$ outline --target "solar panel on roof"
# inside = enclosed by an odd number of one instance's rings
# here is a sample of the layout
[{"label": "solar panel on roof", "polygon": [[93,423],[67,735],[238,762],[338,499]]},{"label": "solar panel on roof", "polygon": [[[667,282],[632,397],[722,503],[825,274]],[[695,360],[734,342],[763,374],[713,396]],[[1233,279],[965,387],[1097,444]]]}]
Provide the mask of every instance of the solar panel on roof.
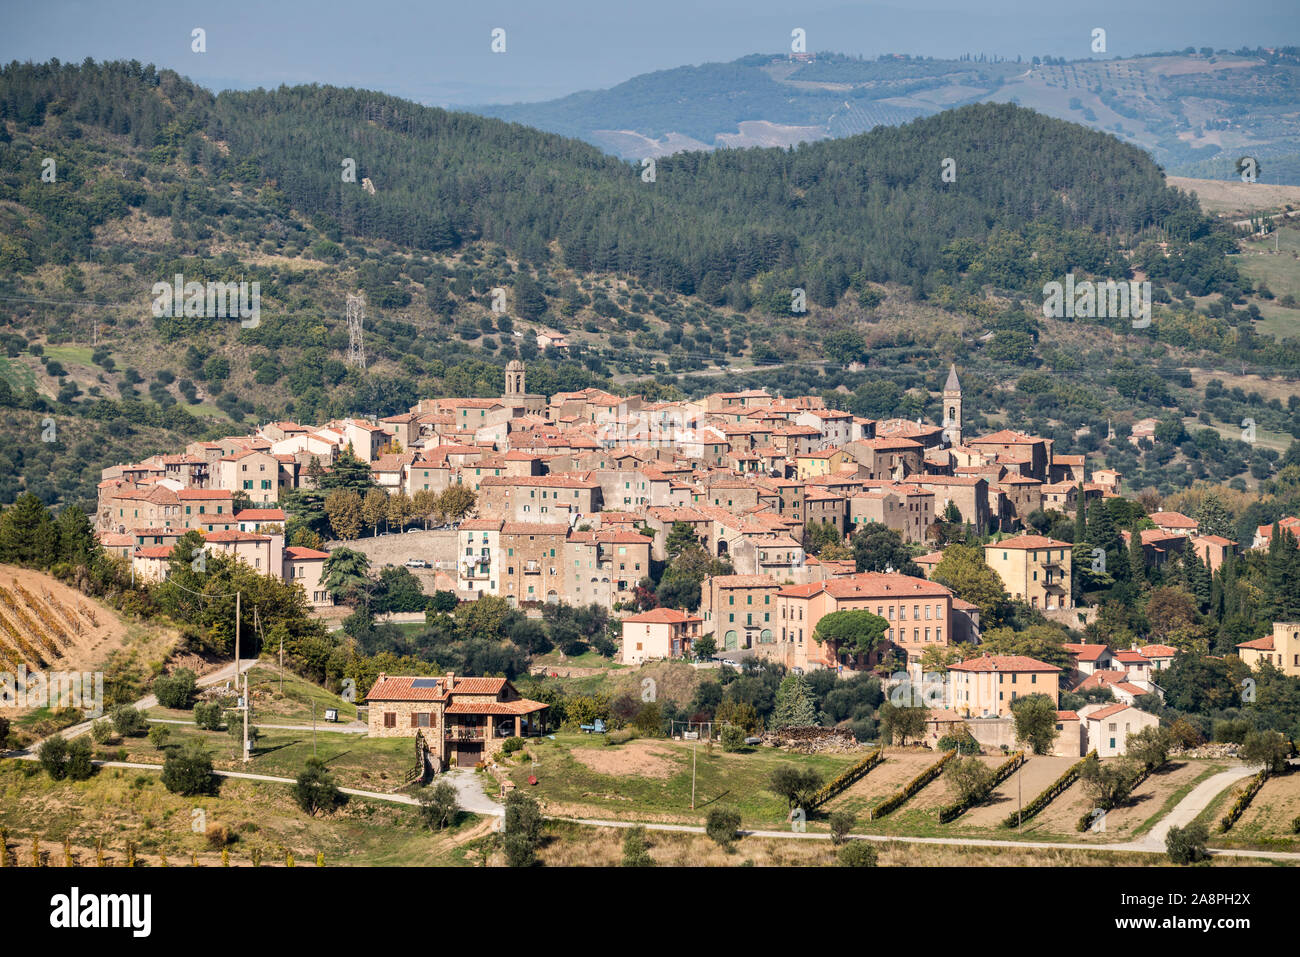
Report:
[{"label": "solar panel on roof", "polygon": [[411,688],[434,688],[438,687],[439,679],[435,678],[417,678],[412,681]]}]

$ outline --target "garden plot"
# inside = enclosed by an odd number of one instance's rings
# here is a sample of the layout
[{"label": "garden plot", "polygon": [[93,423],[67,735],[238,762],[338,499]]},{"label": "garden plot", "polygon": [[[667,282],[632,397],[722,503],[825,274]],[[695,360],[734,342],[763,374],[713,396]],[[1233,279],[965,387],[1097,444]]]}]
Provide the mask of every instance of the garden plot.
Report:
[{"label": "garden plot", "polygon": [[[1077,762],[1078,758],[1047,756],[1032,756],[1022,767],[1003,782],[992,796],[989,803],[972,809],[956,820],[955,824],[976,827],[998,827],[1008,815],[1014,813],[1017,807],[1017,778],[1019,777],[1019,793],[1023,804],[1027,804],[1059,778],[1069,767]],[[1064,793],[1055,800],[1060,801],[1066,797]]]}]

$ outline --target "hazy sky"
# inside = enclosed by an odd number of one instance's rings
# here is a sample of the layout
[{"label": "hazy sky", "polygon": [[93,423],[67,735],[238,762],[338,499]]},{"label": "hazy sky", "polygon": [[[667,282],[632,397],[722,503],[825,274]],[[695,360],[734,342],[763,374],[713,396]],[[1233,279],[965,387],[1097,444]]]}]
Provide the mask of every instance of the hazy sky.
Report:
[{"label": "hazy sky", "polygon": [[[651,70],[734,58],[748,53],[787,51],[795,26],[807,31],[808,49],[868,55],[896,52],[942,57],[964,54],[1089,57],[1092,28],[1107,30],[1107,55],[1125,55],[1193,46],[1219,47],[1300,45],[1299,0],[1098,0],[897,0],[890,4],[813,0],[479,0],[464,3],[314,0],[0,0],[0,60],[136,59],[171,68],[215,90],[316,82],[377,89],[437,106],[547,99],[579,90],[606,87]],[[207,53],[191,53],[191,30],[206,29]],[[506,29],[506,53],[491,52],[491,30]]]}]

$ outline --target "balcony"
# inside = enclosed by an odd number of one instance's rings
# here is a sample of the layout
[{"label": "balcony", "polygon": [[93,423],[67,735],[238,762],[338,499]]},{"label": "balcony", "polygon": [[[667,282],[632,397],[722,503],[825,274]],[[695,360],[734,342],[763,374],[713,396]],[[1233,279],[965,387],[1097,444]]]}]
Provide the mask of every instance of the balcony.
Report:
[{"label": "balcony", "polygon": [[448,727],[445,731],[445,740],[450,741],[479,742],[486,740],[486,728],[478,727]]},{"label": "balcony", "polygon": [[539,562],[533,561],[529,561],[524,563],[523,570],[524,574],[532,574],[541,575],[541,566]]}]

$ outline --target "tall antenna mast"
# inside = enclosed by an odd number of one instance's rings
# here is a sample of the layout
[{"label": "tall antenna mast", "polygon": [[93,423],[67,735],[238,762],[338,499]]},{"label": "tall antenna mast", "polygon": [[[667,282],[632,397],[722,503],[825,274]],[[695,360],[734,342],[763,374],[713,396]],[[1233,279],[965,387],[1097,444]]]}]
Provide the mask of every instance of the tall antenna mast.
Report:
[{"label": "tall antenna mast", "polygon": [[362,326],[365,315],[365,301],[362,295],[347,295],[347,322],[349,334],[349,350],[346,364],[359,366],[363,370],[366,365]]}]

